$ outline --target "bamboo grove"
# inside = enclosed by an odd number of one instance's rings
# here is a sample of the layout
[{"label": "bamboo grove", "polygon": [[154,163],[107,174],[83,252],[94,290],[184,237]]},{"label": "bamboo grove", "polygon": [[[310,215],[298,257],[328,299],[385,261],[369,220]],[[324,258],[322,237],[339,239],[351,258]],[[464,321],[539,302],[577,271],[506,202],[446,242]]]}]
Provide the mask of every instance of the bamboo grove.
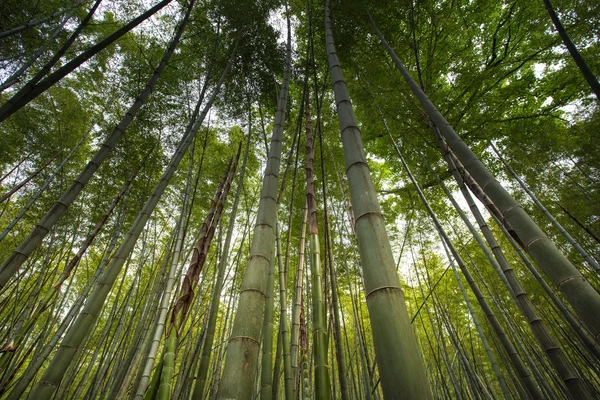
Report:
[{"label": "bamboo grove", "polygon": [[594,399],[600,396],[600,103],[600,6],[595,2],[535,0],[318,1],[310,0],[74,0],[10,1],[0,3],[0,399],[261,399]]}]

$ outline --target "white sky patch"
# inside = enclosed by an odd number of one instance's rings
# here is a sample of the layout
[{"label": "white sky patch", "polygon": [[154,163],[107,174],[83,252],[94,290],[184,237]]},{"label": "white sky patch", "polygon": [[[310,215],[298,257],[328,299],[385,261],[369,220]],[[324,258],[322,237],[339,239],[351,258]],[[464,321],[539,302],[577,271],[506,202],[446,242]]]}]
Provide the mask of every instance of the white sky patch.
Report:
[{"label": "white sky patch", "polygon": [[[278,40],[278,44],[285,46],[287,41],[287,22],[285,12],[285,7],[281,7],[276,10],[272,11],[269,17],[268,22],[279,34]],[[292,51],[294,51],[297,47],[296,37],[295,32],[295,28],[299,25],[299,21],[295,16],[291,16],[290,21],[291,35],[291,39]]]}]

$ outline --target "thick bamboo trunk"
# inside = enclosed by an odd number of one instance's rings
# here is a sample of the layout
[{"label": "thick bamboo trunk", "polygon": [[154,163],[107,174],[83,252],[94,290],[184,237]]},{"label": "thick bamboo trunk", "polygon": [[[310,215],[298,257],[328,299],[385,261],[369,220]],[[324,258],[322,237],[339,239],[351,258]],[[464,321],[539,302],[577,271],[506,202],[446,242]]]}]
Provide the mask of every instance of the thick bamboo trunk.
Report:
[{"label": "thick bamboo trunk", "polygon": [[501,220],[514,229],[525,249],[545,272],[555,285],[562,292],[577,314],[584,322],[596,339],[600,340],[600,309],[600,295],[535,223],[519,204],[501,185],[487,169],[475,154],[462,140],[412,78],[392,49],[371,21],[376,32],[385,48],[403,77],[423,106],[429,117],[438,129],[456,155],[485,193],[493,202],[501,214]]},{"label": "thick bamboo trunk", "polygon": [[265,295],[270,257],[275,241],[275,230],[277,206],[277,190],[279,178],[282,141],[291,68],[291,29],[288,23],[287,56],[283,83],[282,83],[269,154],[263,180],[255,228],[250,250],[250,255],[245,271],[231,336],[228,343],[223,375],[217,395],[217,399],[251,399],[254,391],[254,379],[258,365],[258,358],[260,346],[260,335],[263,319],[266,295]]},{"label": "thick bamboo trunk", "polygon": [[366,296],[384,396],[391,398],[401,392],[407,399],[417,399],[421,400],[432,398],[422,359],[406,309],[403,292],[395,268],[395,264],[385,226],[385,221],[382,214],[366,160],[360,134],[334,44],[329,9],[329,1],[326,1],[325,18],[325,34],[330,73],[335,96],[345,159],[346,172],[356,219],[356,231],[363,270]]}]

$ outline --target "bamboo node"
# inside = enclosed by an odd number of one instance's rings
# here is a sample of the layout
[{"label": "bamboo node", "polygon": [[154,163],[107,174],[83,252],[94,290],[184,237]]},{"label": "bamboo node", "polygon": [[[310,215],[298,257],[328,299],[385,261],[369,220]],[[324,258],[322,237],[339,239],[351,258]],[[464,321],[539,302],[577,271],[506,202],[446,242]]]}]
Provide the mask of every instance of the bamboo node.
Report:
[{"label": "bamboo node", "polygon": [[481,186],[482,190],[484,190],[485,193],[485,187],[486,189],[487,185],[493,182],[497,182],[497,180],[493,177],[483,183]]},{"label": "bamboo node", "polygon": [[521,208],[523,207],[519,204],[518,204],[511,206],[508,208],[503,212],[501,214],[504,220],[506,226],[506,214],[511,210],[517,208]]},{"label": "bamboo node", "polygon": [[370,172],[370,170],[368,164],[365,160],[360,160],[352,163],[346,167],[346,173],[348,173],[349,169],[354,166],[361,164],[365,165]]},{"label": "bamboo node", "polygon": [[233,336],[235,337],[231,337],[229,341],[240,340],[245,340],[250,341],[260,346],[260,343],[255,339],[251,337],[245,336]]},{"label": "bamboo node", "polygon": [[370,295],[371,295],[375,292],[386,289],[392,289],[402,291],[402,289],[398,286],[382,286],[372,290],[367,293],[365,298],[368,299]]},{"label": "bamboo node", "polygon": [[257,289],[253,288],[248,288],[240,291],[240,295],[245,292],[250,291],[256,292],[260,294],[266,299],[266,295],[261,291]]},{"label": "bamboo node", "polygon": [[530,246],[535,242],[540,240],[547,239],[545,240],[550,240],[547,236],[543,235],[545,236],[541,236],[535,237],[527,243],[524,244],[527,251],[529,251]]},{"label": "bamboo node", "polygon": [[574,280],[579,279],[583,281],[587,281],[586,280],[582,275],[574,275],[576,276],[571,276],[564,279],[556,285],[559,289],[561,286],[562,285],[570,281]]},{"label": "bamboo node", "polygon": [[357,216],[359,217],[355,217],[355,224],[361,218],[367,215],[368,215],[372,214],[377,215],[383,218],[383,216],[381,212],[377,211],[368,211],[363,213],[359,215]]}]

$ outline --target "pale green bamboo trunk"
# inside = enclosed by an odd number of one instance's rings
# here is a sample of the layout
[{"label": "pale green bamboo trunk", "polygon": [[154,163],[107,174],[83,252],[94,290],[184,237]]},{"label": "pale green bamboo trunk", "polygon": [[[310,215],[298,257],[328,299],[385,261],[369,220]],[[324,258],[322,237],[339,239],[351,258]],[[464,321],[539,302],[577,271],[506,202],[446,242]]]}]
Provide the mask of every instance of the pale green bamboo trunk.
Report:
[{"label": "pale green bamboo trunk", "polygon": [[293,307],[292,312],[292,327],[291,342],[290,346],[291,350],[291,357],[292,375],[294,378],[294,398],[297,398],[301,380],[301,375],[298,363],[299,357],[300,319],[303,284],[305,242],[307,218],[307,213],[308,211],[306,203],[305,204],[301,226],[301,233],[299,247],[299,253],[296,274],[296,281]]},{"label": "pale green bamboo trunk", "polygon": [[325,33],[331,80],[333,85],[344,152],[346,169],[356,221],[356,232],[364,275],[366,297],[373,334],[374,342],[384,396],[392,398],[400,393],[406,398],[422,400],[432,398],[422,359],[410,322],[385,226],[385,221],[382,214],[366,160],[359,130],[334,45],[329,12],[329,1],[326,1],[325,20]]},{"label": "pale green bamboo trunk", "polygon": [[291,29],[288,23],[287,56],[283,83],[281,87],[270,150],[265,171],[254,233],[250,249],[250,255],[244,275],[232,332],[227,349],[224,370],[217,396],[218,399],[251,399],[254,392],[254,378],[257,370],[260,345],[260,336],[263,320],[267,279],[270,257],[275,241],[275,230],[277,206],[277,198],[283,130],[284,126],[291,64]]},{"label": "pale green bamboo trunk", "polygon": [[293,400],[293,385],[291,361],[290,346],[289,327],[287,309],[287,281],[286,272],[283,267],[281,249],[281,240],[279,232],[279,224],[276,227],[276,245],[278,268],[278,273],[280,294],[279,298],[280,308],[280,330],[284,368],[284,378],[285,400]]},{"label": "pale green bamboo trunk", "polygon": [[315,182],[313,166],[314,162],[314,147],[312,135],[310,105],[310,96],[307,92],[305,105],[306,127],[306,201],[308,211],[308,223],[311,277],[313,350],[315,398],[326,400],[330,399],[331,386],[328,359],[328,337],[325,301],[324,274],[321,265],[315,190]]},{"label": "pale green bamboo trunk", "polygon": [[272,375],[273,357],[272,353],[274,325],[273,321],[274,317],[274,277],[276,256],[273,250],[270,261],[268,280],[267,284],[265,310],[262,337],[262,351],[260,400],[272,400]]},{"label": "pale green bamboo trunk", "polygon": [[535,223],[518,203],[501,185],[466,144],[462,140],[417,84],[412,78],[392,49],[371,21],[373,26],[383,45],[407,83],[424,108],[431,120],[440,131],[450,147],[485,193],[491,199],[502,215],[504,222],[514,229],[527,251],[564,295],[575,311],[593,334],[596,340],[600,340],[600,295]]}]

